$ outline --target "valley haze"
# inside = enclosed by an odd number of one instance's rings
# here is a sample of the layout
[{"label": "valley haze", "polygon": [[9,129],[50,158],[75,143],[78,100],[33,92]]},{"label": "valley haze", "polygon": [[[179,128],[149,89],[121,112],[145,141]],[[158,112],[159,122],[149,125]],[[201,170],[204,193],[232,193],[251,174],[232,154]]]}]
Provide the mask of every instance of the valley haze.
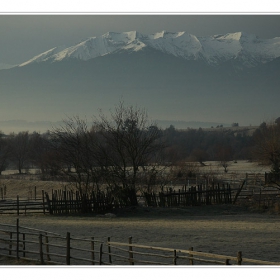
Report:
[{"label": "valley haze", "polygon": [[3,131],[16,120],[24,120],[22,126],[38,131],[37,124],[42,125],[42,131],[46,124],[59,122],[67,116],[79,115],[90,120],[101,109],[106,113],[113,109],[121,99],[128,105],[135,105],[147,110],[149,118],[166,126],[173,124],[176,128],[199,127],[209,127],[221,124],[227,126],[234,122],[240,125],[258,125],[262,122],[279,117],[280,55],[280,37],[265,39],[243,32],[239,32],[200,37],[184,32],[172,32],[162,31],[148,35],[135,31],[127,32],[108,32],[100,36],[91,37],[76,44],[65,46],[58,46],[48,50],[16,66],[0,64],[0,81],[1,103],[0,118]]}]

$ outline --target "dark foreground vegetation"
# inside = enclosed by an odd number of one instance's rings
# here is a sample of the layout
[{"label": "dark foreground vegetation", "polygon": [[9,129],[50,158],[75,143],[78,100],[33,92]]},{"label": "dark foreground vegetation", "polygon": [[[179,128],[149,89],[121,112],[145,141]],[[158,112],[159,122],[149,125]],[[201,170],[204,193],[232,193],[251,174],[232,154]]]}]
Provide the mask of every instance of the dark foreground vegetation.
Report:
[{"label": "dark foreground vegetation", "polygon": [[210,130],[196,129],[178,130],[171,126],[166,129],[159,128],[156,123],[150,122],[145,111],[134,107],[125,107],[121,101],[109,117],[101,114],[89,125],[87,120],[76,117],[66,119],[61,126],[42,134],[37,132],[30,133],[25,131],[8,135],[1,134],[0,141],[0,173],[8,168],[17,169],[19,174],[27,174],[29,170],[35,168],[39,170],[38,174],[42,180],[51,177],[59,176],[73,183],[77,191],[82,195],[104,188],[118,194],[136,193],[141,188],[142,192],[150,193],[156,188],[161,188],[171,182],[183,182],[194,177],[198,171],[198,166],[203,165],[205,161],[218,161],[223,168],[225,173],[228,171],[230,161],[243,160],[255,160],[271,166],[271,172],[277,177],[280,172],[280,124],[278,120],[271,124],[262,123],[253,133],[249,134],[245,130],[217,129]]}]

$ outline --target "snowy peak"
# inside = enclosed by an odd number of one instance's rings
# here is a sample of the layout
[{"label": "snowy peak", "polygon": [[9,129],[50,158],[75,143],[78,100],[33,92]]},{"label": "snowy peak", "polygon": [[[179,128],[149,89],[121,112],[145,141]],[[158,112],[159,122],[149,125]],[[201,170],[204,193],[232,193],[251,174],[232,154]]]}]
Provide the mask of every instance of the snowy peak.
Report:
[{"label": "snowy peak", "polygon": [[48,59],[61,51],[65,49],[64,45],[59,47],[56,47],[49,50],[43,53],[38,55],[27,61],[19,65],[19,66],[23,66],[36,62],[38,63],[41,62],[48,60]]},{"label": "snowy peak", "polygon": [[30,60],[18,66],[24,66],[33,63],[48,62],[52,63],[69,59],[87,60],[121,51],[130,51],[137,52],[143,50],[148,47],[167,54],[189,60],[197,60],[201,59],[211,64],[218,64],[225,61],[234,60],[238,61],[245,66],[251,67],[261,63],[266,63],[280,56],[280,38],[268,39],[260,39],[256,36],[242,32],[230,33],[223,35],[215,35],[207,37],[197,37],[184,31],[176,32],[161,31],[150,35],[145,35],[135,31],[127,32],[108,32],[101,36],[95,37],[91,37],[72,46],[68,47],[57,47],[36,56]]},{"label": "snowy peak", "polygon": [[124,32],[120,33],[112,32],[107,32],[106,34],[102,35],[102,37],[112,41],[119,42],[123,42],[127,43],[133,41],[138,37],[141,37],[141,34],[136,31],[131,31],[129,32]]},{"label": "snowy peak", "polygon": [[145,43],[153,48],[158,50],[178,57],[182,57],[188,59],[192,58],[195,59],[197,58],[202,49],[202,45],[196,36],[189,34],[185,32],[175,32],[177,33],[163,31],[161,32],[148,36],[149,40]]}]

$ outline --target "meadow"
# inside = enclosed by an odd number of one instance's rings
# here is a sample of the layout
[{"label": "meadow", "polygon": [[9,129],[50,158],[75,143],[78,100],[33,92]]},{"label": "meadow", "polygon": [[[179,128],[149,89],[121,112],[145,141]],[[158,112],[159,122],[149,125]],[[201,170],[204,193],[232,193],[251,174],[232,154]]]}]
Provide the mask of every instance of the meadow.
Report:
[{"label": "meadow", "polygon": [[[134,243],[153,246],[186,249],[193,247],[195,251],[200,251],[235,256],[239,250],[247,258],[279,262],[280,241],[279,237],[280,225],[280,218],[279,213],[254,211],[243,205],[207,205],[173,209],[148,207],[140,206],[119,210],[113,216],[103,215],[72,215],[67,216],[43,214],[11,215],[0,215],[1,224],[15,224],[18,217],[22,226],[40,229],[66,235],[66,232],[70,232],[72,236],[83,237],[93,237],[104,240],[110,237],[112,241],[126,242],[131,235]],[[40,196],[41,190],[48,191],[61,188],[63,183],[42,181],[11,179],[1,179],[0,184],[7,186],[7,197],[14,198],[18,195],[27,198],[35,187]],[[249,162],[232,163],[232,172],[244,171],[249,172],[264,172],[264,167]],[[215,169],[220,168],[212,163],[205,167]],[[4,259],[0,264],[6,264]],[[229,171],[228,177],[232,176]]]}]

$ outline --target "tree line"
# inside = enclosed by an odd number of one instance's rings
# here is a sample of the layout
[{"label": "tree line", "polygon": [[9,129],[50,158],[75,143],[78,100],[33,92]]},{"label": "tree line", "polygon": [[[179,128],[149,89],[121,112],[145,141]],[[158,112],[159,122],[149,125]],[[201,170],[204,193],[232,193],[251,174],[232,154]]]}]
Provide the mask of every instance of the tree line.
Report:
[{"label": "tree line", "polygon": [[75,117],[64,120],[62,125],[44,133],[35,132],[31,133],[25,131],[8,135],[0,134],[0,173],[8,168],[17,169],[20,174],[26,173],[31,168],[39,169],[41,175],[67,175],[81,193],[85,193],[101,186],[105,186],[116,192],[124,192],[136,191],[139,186],[145,186],[149,191],[154,185],[163,186],[172,179],[192,177],[197,170],[189,163],[196,162],[200,165],[209,160],[219,161],[225,172],[228,172],[228,162],[238,160],[257,160],[265,164],[270,164],[273,172],[279,173],[280,168],[280,123],[261,124],[252,135],[236,133],[232,130],[220,130],[208,131],[200,129],[177,130],[174,126],[164,129],[159,128],[156,123],[150,121],[145,110],[131,106],[127,107],[121,102],[108,117],[102,113],[89,124],[88,120]]}]

